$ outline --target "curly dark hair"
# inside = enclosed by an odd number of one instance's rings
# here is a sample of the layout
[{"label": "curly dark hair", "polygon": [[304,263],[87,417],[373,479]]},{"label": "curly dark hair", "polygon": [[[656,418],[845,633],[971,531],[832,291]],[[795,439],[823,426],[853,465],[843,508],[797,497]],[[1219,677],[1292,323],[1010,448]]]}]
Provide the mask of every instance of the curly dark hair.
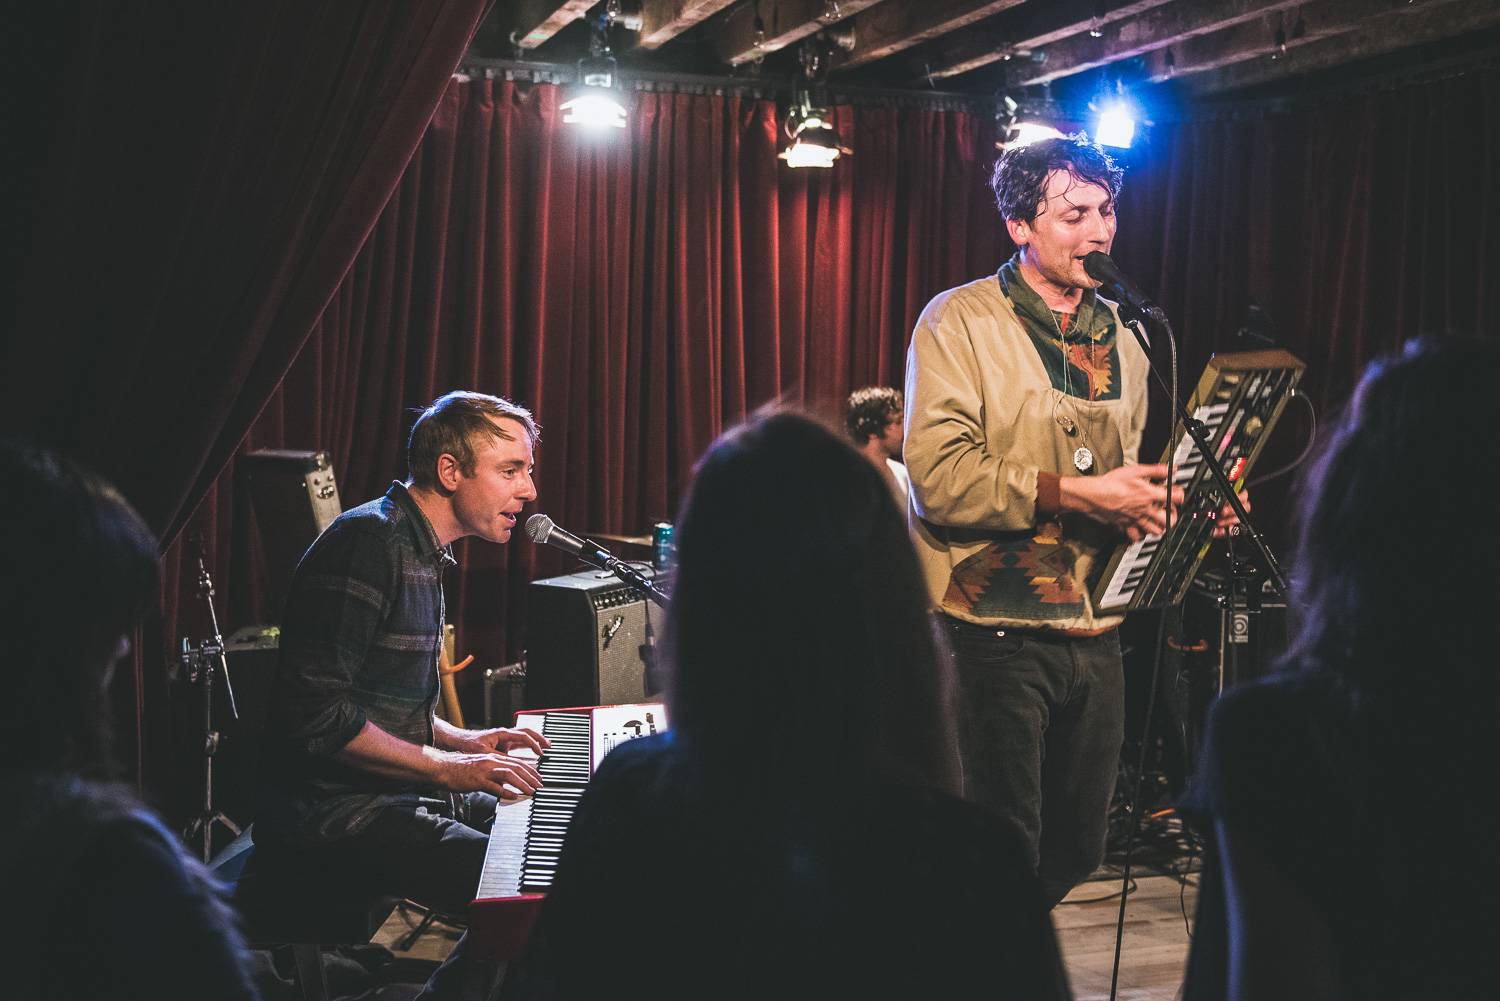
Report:
[{"label": "curly dark hair", "polygon": [[1042,140],[1008,150],[997,160],[991,179],[991,185],[1002,220],[1030,222],[1034,220],[1043,201],[1048,176],[1055,170],[1066,170],[1077,182],[1098,185],[1108,191],[1112,201],[1117,199],[1122,185],[1124,172],[1101,146],[1089,140],[1082,132],[1065,137]]},{"label": "curly dark hair", "polygon": [[847,399],[845,422],[848,433],[856,445],[863,446],[871,436],[880,436],[893,416],[903,410],[904,406],[901,392],[890,387],[872,386],[855,390]]}]

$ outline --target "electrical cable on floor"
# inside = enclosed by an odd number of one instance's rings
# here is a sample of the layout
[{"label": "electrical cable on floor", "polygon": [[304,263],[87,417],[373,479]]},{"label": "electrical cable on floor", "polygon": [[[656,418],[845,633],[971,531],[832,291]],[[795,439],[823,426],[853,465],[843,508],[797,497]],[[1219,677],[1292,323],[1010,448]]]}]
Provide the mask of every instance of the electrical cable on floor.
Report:
[{"label": "electrical cable on floor", "polygon": [[[1060,902],[1058,906],[1069,905],[1089,905],[1102,903],[1118,898],[1123,890],[1115,889],[1098,897],[1065,900]],[[1136,892],[1138,888],[1138,882],[1132,878],[1124,892],[1128,894]]]},{"label": "electrical cable on floor", "polygon": [[1190,854],[1184,866],[1182,877],[1179,881],[1179,905],[1184,923],[1184,928],[1190,942],[1192,938],[1191,924],[1187,913],[1185,898],[1186,889],[1189,883],[1188,875],[1196,853],[1197,840],[1193,839],[1190,843]]}]

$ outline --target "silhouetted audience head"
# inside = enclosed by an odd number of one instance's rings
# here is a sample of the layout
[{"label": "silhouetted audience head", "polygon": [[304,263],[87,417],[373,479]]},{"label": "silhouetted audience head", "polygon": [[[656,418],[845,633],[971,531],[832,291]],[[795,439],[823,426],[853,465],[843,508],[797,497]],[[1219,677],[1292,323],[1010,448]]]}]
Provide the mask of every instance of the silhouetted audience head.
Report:
[{"label": "silhouetted audience head", "polygon": [[677,526],[678,570],[665,638],[673,728],[718,768],[757,767],[793,761],[811,783],[826,764],[902,775],[955,791],[957,762],[950,719],[950,667],[932,622],[913,551],[900,515],[878,473],[840,434],[802,414],[775,412],[758,415],[720,437],[701,460]]},{"label": "silhouetted audience head", "polygon": [[10,767],[53,767],[96,773],[109,770],[108,721],[104,692],[112,666],[128,652],[129,637],[155,599],[159,572],[155,538],[127,501],[107,482],[68,459],[27,443],[2,441],[0,453],[0,548],[8,567],[0,582],[0,663],[9,676],[8,692],[0,707],[0,750]]},{"label": "silhouetted audience head", "polygon": [[1288,660],[1339,672],[1360,689],[1373,691],[1419,687],[1445,690],[1451,697],[1493,673],[1492,626],[1487,616],[1500,563],[1500,527],[1490,512],[1494,498],[1487,484],[1494,429],[1500,426],[1500,340],[1448,338],[1410,342],[1400,354],[1371,364],[1305,480],[1299,564],[1295,582],[1301,619]]}]

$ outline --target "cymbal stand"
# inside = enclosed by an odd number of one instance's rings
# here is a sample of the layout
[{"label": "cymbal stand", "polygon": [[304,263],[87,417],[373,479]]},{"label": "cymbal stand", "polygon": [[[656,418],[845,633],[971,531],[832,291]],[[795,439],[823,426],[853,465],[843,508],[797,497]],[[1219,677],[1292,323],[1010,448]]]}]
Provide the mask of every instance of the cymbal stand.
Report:
[{"label": "cymbal stand", "polygon": [[237,721],[238,713],[214,603],[214,584],[207,568],[202,536],[195,536],[193,541],[198,567],[198,589],[206,607],[211,634],[194,647],[188,637],[182,637],[180,660],[189,683],[196,685],[200,693],[203,729],[203,794],[202,809],[185,830],[183,836],[189,843],[201,838],[202,861],[206,864],[211,860],[214,824],[221,825],[236,837],[241,833],[241,828],[213,805],[213,762],[219,748],[221,734],[214,729],[212,715],[214,674],[216,668],[222,672],[231,718]]}]

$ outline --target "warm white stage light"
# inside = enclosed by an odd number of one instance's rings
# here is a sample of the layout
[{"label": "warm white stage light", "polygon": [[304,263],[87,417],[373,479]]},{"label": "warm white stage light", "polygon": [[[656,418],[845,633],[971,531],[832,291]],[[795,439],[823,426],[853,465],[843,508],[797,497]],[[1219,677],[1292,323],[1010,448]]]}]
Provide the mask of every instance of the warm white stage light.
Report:
[{"label": "warm white stage light", "polygon": [[564,123],[581,125],[592,129],[617,128],[622,129],[626,126],[627,112],[624,106],[612,92],[596,88],[590,88],[560,105]]}]

